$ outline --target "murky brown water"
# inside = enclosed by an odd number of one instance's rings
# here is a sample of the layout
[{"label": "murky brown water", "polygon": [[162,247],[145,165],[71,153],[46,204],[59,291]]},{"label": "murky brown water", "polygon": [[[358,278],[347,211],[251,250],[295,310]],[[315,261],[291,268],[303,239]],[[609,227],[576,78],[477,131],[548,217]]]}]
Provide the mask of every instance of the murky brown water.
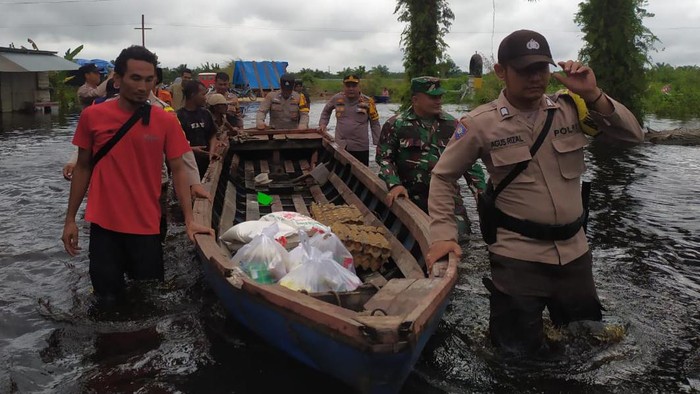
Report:
[{"label": "murky brown water", "polygon": [[[3,116],[0,144],[0,284],[0,392],[194,392],[223,393],[296,392],[348,392],[345,387],[289,359],[228,319],[201,276],[201,270],[175,216],[166,248],[166,283],[132,288],[132,305],[115,315],[99,316],[89,310],[91,298],[86,249],[87,226],[82,227],[83,254],[74,259],[65,254],[59,239],[67,201],[68,185],[59,172],[71,149],[70,140],[77,119],[69,118],[62,125],[55,116]],[[619,150],[593,144],[587,155],[589,167],[586,177],[594,182],[591,224],[595,277],[604,306],[606,325],[624,327],[626,333],[620,341],[601,341],[581,327],[562,340],[562,351],[549,360],[504,360],[493,352],[485,335],[488,322],[488,300],[480,278],[489,272],[485,247],[475,236],[460,267],[460,277],[452,302],[438,330],[406,384],[404,393],[517,392],[687,392],[700,389],[700,184],[695,179],[700,173],[700,148],[648,145]],[[380,105],[382,123],[396,106]],[[312,125],[317,122],[321,104],[312,105]],[[655,129],[676,127],[670,122],[654,121]],[[454,114],[461,112],[453,106],[447,107]]]}]

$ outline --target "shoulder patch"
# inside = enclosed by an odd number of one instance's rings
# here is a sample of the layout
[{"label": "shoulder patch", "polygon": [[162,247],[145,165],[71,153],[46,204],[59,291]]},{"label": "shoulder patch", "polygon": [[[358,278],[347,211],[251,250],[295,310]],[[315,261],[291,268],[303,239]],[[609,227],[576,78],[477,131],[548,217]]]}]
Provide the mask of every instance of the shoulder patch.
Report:
[{"label": "shoulder patch", "polygon": [[459,122],[455,130],[454,135],[454,139],[457,140],[458,140],[463,137],[467,133],[467,129],[465,125],[460,122]]},{"label": "shoulder patch", "polygon": [[508,108],[506,107],[501,107],[499,110],[500,113],[502,117],[508,116],[510,114]]}]

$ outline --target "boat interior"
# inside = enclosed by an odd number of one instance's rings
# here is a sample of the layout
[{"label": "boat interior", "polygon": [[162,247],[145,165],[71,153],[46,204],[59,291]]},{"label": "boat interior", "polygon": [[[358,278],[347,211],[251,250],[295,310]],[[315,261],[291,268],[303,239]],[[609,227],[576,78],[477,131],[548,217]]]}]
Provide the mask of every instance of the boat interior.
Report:
[{"label": "boat interior", "polygon": [[[282,211],[294,211],[310,217],[311,203],[345,204],[357,207],[363,215],[365,225],[385,227],[392,257],[380,269],[374,272],[357,267],[357,273],[363,283],[356,291],[338,293],[334,292],[307,294],[316,299],[368,316],[403,316],[415,309],[442,280],[436,277],[426,278],[421,248],[427,246],[425,239],[415,239],[409,226],[414,226],[413,233],[425,233],[427,227],[417,228],[428,220],[403,220],[387,207],[383,199],[385,189],[371,171],[346,153],[329,148],[329,143],[316,134],[299,134],[297,139],[282,135],[259,137],[260,143],[251,140],[241,144],[232,143],[218,164],[223,167],[217,179],[208,179],[216,184],[211,216],[211,223],[218,236],[234,225],[249,220],[255,220],[268,213]],[[328,170],[327,177],[320,181],[308,175],[312,169],[310,161],[314,152]],[[228,259],[236,252],[236,245],[227,245],[219,239],[218,246]],[[256,183],[254,178],[260,173],[267,173],[272,182],[263,185]],[[257,197],[259,191],[272,197],[272,203],[266,206],[259,203]],[[404,216],[426,215],[416,207],[414,211]]]}]

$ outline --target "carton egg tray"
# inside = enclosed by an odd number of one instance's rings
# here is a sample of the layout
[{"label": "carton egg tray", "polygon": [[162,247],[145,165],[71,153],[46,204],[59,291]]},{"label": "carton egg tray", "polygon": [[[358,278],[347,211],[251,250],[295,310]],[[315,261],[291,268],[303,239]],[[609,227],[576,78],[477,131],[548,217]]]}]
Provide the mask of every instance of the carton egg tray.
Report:
[{"label": "carton egg tray", "polygon": [[375,271],[379,270],[383,264],[387,262],[391,254],[389,242],[386,238],[385,229],[380,227],[342,223],[336,222],[331,225],[331,229],[342,242],[352,255],[356,267],[360,267],[368,270]]},{"label": "carton egg tray", "polygon": [[334,223],[357,224],[363,224],[363,216],[359,210],[359,209],[353,206],[345,205],[336,205],[331,203],[325,204],[320,204],[312,203],[310,209],[313,218],[319,222],[326,225],[331,225]]}]

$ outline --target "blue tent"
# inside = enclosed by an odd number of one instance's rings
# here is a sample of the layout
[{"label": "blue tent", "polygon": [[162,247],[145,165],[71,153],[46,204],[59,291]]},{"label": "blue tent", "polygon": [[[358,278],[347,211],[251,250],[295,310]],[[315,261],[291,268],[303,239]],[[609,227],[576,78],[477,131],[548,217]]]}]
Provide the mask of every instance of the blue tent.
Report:
[{"label": "blue tent", "polygon": [[108,61],[100,59],[74,59],[73,61],[81,66],[91,63],[95,65],[100,71],[100,73],[104,74],[108,74],[110,69],[114,69],[114,64]]},{"label": "blue tent", "polygon": [[279,82],[280,76],[286,72],[288,62],[284,61],[263,61],[259,62],[253,61],[243,61],[239,60],[234,62],[233,81],[234,86],[242,86],[249,85],[251,89],[260,90],[274,90],[280,88]]}]

